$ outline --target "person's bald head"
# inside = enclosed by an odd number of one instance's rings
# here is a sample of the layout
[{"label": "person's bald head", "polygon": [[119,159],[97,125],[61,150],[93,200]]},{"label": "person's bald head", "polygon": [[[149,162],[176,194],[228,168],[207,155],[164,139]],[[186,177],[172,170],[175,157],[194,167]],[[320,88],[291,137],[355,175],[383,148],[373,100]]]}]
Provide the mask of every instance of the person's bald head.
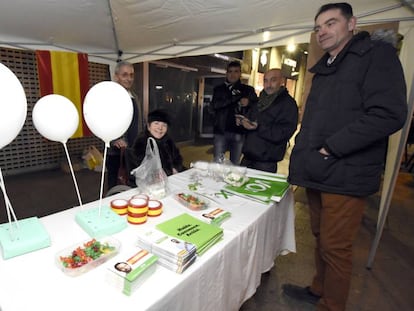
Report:
[{"label": "person's bald head", "polygon": [[265,91],[267,95],[271,95],[277,92],[283,84],[284,82],[284,78],[282,74],[281,69],[275,68],[267,71],[264,75],[264,91]]}]

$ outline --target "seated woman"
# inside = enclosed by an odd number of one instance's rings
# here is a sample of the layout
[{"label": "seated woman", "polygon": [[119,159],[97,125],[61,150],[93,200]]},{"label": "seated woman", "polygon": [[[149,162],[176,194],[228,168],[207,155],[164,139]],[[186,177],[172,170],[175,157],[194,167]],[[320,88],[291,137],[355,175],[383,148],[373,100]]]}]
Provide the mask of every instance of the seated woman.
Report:
[{"label": "seated woman", "polygon": [[[131,170],[139,166],[142,162],[145,156],[148,137],[152,137],[156,140],[159,151],[162,166],[167,176],[180,172],[184,170],[182,157],[174,142],[167,133],[170,123],[170,119],[167,113],[163,110],[157,109],[148,114],[148,118],[147,128],[143,135],[138,136],[128,154],[128,165]],[[135,181],[130,180],[131,185],[135,186]]]}]

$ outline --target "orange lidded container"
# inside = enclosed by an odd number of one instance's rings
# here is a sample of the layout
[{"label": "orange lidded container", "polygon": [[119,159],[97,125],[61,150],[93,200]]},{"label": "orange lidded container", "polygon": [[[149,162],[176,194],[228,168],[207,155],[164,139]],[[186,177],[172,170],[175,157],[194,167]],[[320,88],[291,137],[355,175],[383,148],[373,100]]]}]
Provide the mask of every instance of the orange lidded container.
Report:
[{"label": "orange lidded container", "polygon": [[128,211],[128,201],[124,199],[115,199],[111,201],[110,204],[112,210],[119,215],[126,215]]},{"label": "orange lidded container", "polygon": [[131,197],[131,199],[140,198],[144,199],[148,201],[150,199],[148,195],[143,193],[139,193],[141,194],[136,194]]},{"label": "orange lidded container", "polygon": [[148,200],[144,198],[131,198],[129,201],[128,206],[127,219],[129,223],[134,224],[141,224],[146,222],[147,220],[148,208],[147,204]]},{"label": "orange lidded container", "polygon": [[155,217],[161,215],[163,206],[161,202],[157,200],[149,200],[148,203],[148,216],[153,217]]}]

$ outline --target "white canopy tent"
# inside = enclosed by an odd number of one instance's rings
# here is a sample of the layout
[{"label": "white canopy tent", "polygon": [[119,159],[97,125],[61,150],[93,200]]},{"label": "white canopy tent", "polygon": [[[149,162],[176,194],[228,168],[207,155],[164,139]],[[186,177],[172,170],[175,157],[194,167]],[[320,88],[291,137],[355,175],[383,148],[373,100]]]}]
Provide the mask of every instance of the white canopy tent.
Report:
[{"label": "white canopy tent", "polygon": [[[91,60],[112,64],[119,58],[135,63],[184,56],[190,56],[244,50],[259,47],[268,47],[293,43],[309,42],[310,34],[313,28],[313,19],[317,9],[329,1],[313,0],[155,0],[148,1],[139,0],[16,0],[0,2],[0,46],[29,49],[65,50],[88,53]],[[350,0],[359,25],[400,21],[399,31],[404,37],[404,42],[400,57],[404,67],[409,94],[413,92],[412,86],[414,67],[414,0]],[[376,237],[370,255],[368,265],[370,268],[380,238],[392,195],[399,166],[408,131],[407,129],[392,137],[385,177]],[[409,105],[412,113],[413,97],[411,94]]]},{"label": "white canopy tent", "polygon": [[[79,51],[110,61],[116,60],[122,50],[122,58],[134,62],[163,59],[164,58],[234,51],[280,45],[288,42],[297,43],[309,41],[309,33],[313,27],[313,18],[318,8],[328,1],[314,0],[210,0],[153,0],[149,1],[129,0],[73,0],[69,1],[57,0],[16,0],[0,2],[0,44],[31,49],[58,49]],[[350,0],[360,24],[367,24],[388,21],[402,21],[401,26],[404,32],[414,24],[413,11],[398,0]]]}]

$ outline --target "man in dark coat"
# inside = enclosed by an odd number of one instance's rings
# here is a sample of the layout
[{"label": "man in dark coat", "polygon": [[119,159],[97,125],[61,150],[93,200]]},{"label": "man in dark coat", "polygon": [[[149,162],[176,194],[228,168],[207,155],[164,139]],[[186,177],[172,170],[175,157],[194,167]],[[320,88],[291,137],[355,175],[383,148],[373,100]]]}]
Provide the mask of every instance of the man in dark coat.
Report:
[{"label": "man in dark coat", "polygon": [[241,64],[237,61],[232,61],[227,65],[226,81],[214,88],[212,101],[209,109],[213,116],[214,122],[214,158],[215,162],[221,162],[224,158],[225,152],[230,151],[230,160],[233,164],[238,165],[240,161],[241,152],[244,139],[244,129],[236,124],[236,114],[240,113],[239,109],[241,104],[242,99],[246,100],[246,106],[254,107],[257,101],[257,96],[253,87],[245,84],[241,83],[240,79],[241,75]]},{"label": "man in dark coat", "polygon": [[[106,166],[107,170],[107,186],[109,190],[118,184],[118,171],[120,167],[121,159],[123,164],[127,163],[126,154],[123,152],[126,148],[131,147],[139,133],[142,133],[144,126],[142,108],[139,100],[132,90],[134,78],[134,68],[132,64],[125,61],[117,62],[114,73],[114,81],[118,83],[126,89],[130,95],[133,106],[133,118],[126,132],[119,138],[110,142],[110,146],[108,153]],[[121,154],[123,158],[121,158]]]},{"label": "man in dark coat", "polygon": [[264,89],[259,96],[257,124],[246,118],[241,118],[240,122],[242,126],[248,130],[243,148],[243,158],[241,162],[242,166],[275,173],[277,170],[277,162],[283,159],[286,151],[288,141],[296,130],[298,121],[298,110],[296,102],[289,94],[287,90],[283,85],[284,79],[280,69],[270,69],[264,76]]},{"label": "man in dark coat", "polygon": [[352,268],[352,244],[359,228],[366,203],[366,197],[379,190],[388,137],[403,126],[407,116],[406,89],[402,68],[394,47],[389,43],[373,40],[367,32],[354,33],[357,19],[353,16],[352,7],[347,3],[331,3],[321,7],[315,17],[315,30],[317,43],[327,52],[310,70],[314,75],[311,90],[307,100],[300,131],[297,136],[290,160],[289,175],[289,183],[305,187],[310,210],[311,228],[316,240],[315,257],[316,273],[310,286],[304,288],[289,284],[283,286],[284,292],[291,297],[317,303],[317,310],[345,310],[350,284]]}]

